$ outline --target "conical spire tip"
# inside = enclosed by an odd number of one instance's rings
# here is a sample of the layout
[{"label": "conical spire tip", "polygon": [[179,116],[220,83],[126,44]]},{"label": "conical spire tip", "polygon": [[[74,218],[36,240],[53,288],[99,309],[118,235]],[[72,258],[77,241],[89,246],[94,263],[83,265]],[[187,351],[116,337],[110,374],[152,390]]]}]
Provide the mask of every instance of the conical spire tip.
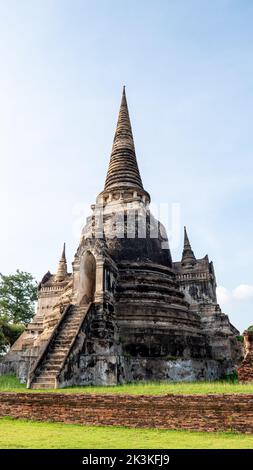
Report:
[{"label": "conical spire tip", "polygon": [[122,97],[122,101],[126,102],[126,87],[127,86],[123,85]]},{"label": "conical spire tip", "polygon": [[58,264],[58,267],[56,275],[56,279],[57,281],[61,281],[65,279],[67,275],[67,263],[65,253],[65,243],[64,241],[63,249],[62,253],[61,258]]},{"label": "conical spire tip", "polygon": [[182,256],[182,263],[185,264],[195,264],[196,260],[194,253],[191,247],[186,228],[186,226],[184,226],[184,246]]},{"label": "conical spire tip", "polygon": [[62,255],[62,259],[65,259],[66,257],[65,251],[66,247],[66,243],[64,241]]},{"label": "conical spire tip", "polygon": [[109,167],[107,174],[105,185],[105,190],[113,189],[121,187],[134,187],[143,190],[143,187],[136,158],[134,143],[126,96],[125,91],[125,86],[124,84],[123,91],[117,123],[116,130],[114,137],[110,160]]}]

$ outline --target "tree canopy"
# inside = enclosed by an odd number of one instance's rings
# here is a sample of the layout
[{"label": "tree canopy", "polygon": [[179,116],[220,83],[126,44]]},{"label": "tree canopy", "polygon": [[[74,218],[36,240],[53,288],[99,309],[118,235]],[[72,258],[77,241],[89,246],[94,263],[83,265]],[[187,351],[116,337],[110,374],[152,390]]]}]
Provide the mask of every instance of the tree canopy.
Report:
[{"label": "tree canopy", "polygon": [[0,274],[0,353],[6,352],[11,345],[15,342],[24,330],[26,324],[29,323],[34,315],[35,302],[37,298],[37,283],[31,274],[18,270],[13,275],[6,275]]},{"label": "tree canopy", "polygon": [[25,326],[21,324],[15,324],[7,323],[4,319],[0,319],[0,353],[5,353],[15,342],[25,329]]},{"label": "tree canopy", "polygon": [[37,284],[33,276],[29,273],[17,270],[16,273],[9,275],[0,274],[0,318],[5,320],[6,322],[16,324],[23,324],[25,325],[30,322],[34,314],[34,307],[37,296]]}]

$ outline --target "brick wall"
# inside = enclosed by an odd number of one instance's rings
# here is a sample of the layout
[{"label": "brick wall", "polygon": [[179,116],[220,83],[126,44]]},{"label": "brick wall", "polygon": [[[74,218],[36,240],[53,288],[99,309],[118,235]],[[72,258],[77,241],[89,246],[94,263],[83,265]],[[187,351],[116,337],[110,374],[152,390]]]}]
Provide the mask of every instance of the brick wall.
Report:
[{"label": "brick wall", "polygon": [[135,396],[134,395],[90,394],[33,393],[0,393],[0,417],[9,416],[17,418],[24,418],[42,421],[49,421],[90,425],[112,425],[134,427],[146,427],[170,429],[183,429],[203,431],[215,431],[232,430],[247,433],[253,433],[253,394],[193,395]]}]

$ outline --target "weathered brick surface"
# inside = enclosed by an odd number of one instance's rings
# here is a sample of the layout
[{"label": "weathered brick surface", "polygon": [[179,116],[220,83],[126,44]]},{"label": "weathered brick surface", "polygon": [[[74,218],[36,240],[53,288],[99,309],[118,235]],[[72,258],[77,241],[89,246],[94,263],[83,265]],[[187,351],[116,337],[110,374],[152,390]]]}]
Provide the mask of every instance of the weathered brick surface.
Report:
[{"label": "weathered brick surface", "polygon": [[243,361],[241,365],[238,369],[238,377],[240,382],[244,383],[253,382],[253,352],[252,354],[248,354]]},{"label": "weathered brick surface", "polygon": [[232,430],[247,433],[253,433],[253,394],[186,395],[140,396],[133,395],[85,394],[23,393],[0,393],[0,417],[9,416],[17,418],[24,418],[42,421],[49,421],[90,425],[111,425],[146,428],[185,429],[203,431],[219,431]]},{"label": "weathered brick surface", "polygon": [[238,369],[238,377],[240,382],[244,382],[245,383],[249,382],[253,382],[253,331],[249,331],[247,329],[244,333],[244,343],[245,355],[244,359],[242,363]]}]

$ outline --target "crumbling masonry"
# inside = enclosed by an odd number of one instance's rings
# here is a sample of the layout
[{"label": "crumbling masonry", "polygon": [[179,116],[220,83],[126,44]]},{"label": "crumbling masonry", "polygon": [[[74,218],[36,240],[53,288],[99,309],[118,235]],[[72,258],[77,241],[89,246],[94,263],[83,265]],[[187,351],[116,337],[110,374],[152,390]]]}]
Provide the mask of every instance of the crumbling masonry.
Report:
[{"label": "crumbling masonry", "polygon": [[244,341],[244,350],[245,354],[244,359],[238,368],[238,377],[240,382],[245,383],[249,382],[253,382],[253,331],[251,330],[246,330],[243,335]]}]

